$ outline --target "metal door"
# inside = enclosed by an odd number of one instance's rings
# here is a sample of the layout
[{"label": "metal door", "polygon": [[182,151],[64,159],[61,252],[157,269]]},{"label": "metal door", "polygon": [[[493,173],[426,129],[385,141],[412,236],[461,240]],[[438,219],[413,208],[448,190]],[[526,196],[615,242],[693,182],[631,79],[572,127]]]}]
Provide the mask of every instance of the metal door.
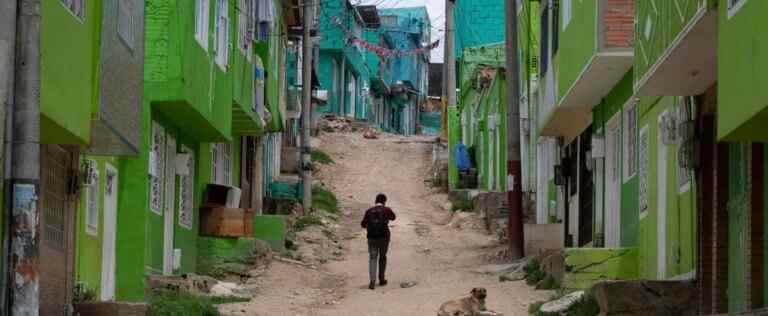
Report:
[{"label": "metal door", "polygon": [[620,203],[621,185],[620,148],[620,112],[611,119],[607,125],[605,159],[606,163],[605,170],[606,177],[605,184],[605,218],[604,222],[605,226],[605,247],[620,247],[620,212],[621,208]]},{"label": "metal door", "polygon": [[745,311],[746,303],[745,287],[746,289],[745,274],[746,268],[745,261],[747,194],[748,190],[747,181],[747,158],[749,154],[749,145],[741,143],[729,144],[729,171],[728,175],[729,183],[728,189],[729,195],[727,209],[729,217],[729,239],[728,250],[729,254],[728,271],[728,313]]},{"label": "metal door", "polygon": [[72,299],[74,278],[74,240],[76,211],[75,204],[75,187],[72,176],[77,170],[77,151],[57,145],[42,145],[41,150],[41,191],[42,195],[40,199],[42,214],[41,218],[40,275],[39,279],[40,293],[40,315],[64,315]]}]

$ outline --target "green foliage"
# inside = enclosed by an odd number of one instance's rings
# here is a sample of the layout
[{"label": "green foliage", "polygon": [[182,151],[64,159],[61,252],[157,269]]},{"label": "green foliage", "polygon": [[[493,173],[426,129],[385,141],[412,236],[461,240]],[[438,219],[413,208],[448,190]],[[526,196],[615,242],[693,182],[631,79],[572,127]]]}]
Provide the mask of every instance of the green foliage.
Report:
[{"label": "green foliage", "polygon": [[560,286],[556,280],[551,276],[550,275],[546,275],[543,279],[536,284],[536,289],[547,290],[549,290],[558,289]]},{"label": "green foliage", "polygon": [[149,315],[154,316],[219,316],[220,314],[214,305],[213,300],[209,298],[195,296],[187,293],[171,291],[157,291],[151,298],[150,302]]},{"label": "green foliage", "polygon": [[473,202],[467,199],[455,199],[451,204],[451,211],[454,212],[460,211],[465,212],[472,212],[474,208]]},{"label": "green foliage", "polygon": [[86,302],[95,301],[96,297],[96,293],[95,290],[89,287],[84,282],[78,282],[75,287],[73,301],[78,303],[81,302]]},{"label": "green foliage", "polygon": [[528,313],[531,315],[536,315],[541,312],[540,311],[541,306],[546,302],[542,301],[538,301],[533,303],[528,307]]},{"label": "green foliage", "polygon": [[335,164],[335,162],[328,154],[321,150],[317,149],[313,149],[311,152],[311,161],[314,163],[324,164],[326,165]]},{"label": "green foliage", "polygon": [[334,194],[330,191],[321,187],[317,186],[312,189],[312,204],[314,208],[320,210],[333,214],[339,214],[339,204],[338,200]]},{"label": "green foliage", "polygon": [[536,260],[531,260],[524,268],[526,283],[531,286],[536,285],[540,282],[546,278],[546,274],[541,268],[539,264]]},{"label": "green foliage", "polygon": [[311,216],[302,216],[298,218],[297,219],[294,225],[294,229],[297,231],[302,231],[306,228],[312,226],[322,226],[324,225],[321,219],[317,217]]}]

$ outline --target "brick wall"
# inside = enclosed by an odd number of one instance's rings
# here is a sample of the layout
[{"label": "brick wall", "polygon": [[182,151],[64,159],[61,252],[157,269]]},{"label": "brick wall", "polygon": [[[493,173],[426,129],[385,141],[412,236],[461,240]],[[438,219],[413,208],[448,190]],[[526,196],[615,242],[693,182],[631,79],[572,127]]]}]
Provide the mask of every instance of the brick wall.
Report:
[{"label": "brick wall", "polygon": [[608,0],[603,12],[603,26],[604,46],[608,48],[629,48],[633,47],[634,39],[634,0]]}]

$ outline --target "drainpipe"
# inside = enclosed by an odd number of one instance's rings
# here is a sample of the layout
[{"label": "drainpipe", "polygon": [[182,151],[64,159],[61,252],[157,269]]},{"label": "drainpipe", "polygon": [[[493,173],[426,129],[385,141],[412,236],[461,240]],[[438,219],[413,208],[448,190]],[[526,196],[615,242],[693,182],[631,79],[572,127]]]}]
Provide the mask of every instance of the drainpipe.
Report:
[{"label": "drainpipe", "polygon": [[347,88],[346,83],[346,71],[345,67],[346,63],[346,59],[344,56],[344,52],[342,52],[341,76],[341,80],[339,88],[339,96],[337,114],[343,116],[345,113],[345,93]]},{"label": "drainpipe", "polygon": [[12,113],[15,67],[16,27],[17,4],[15,0],[0,2],[0,103],[0,124],[4,124],[4,132],[0,128],[0,144],[3,144],[2,160],[3,166],[3,204],[2,235],[2,262],[0,266],[0,311],[1,316],[8,315],[9,302],[8,298],[9,280],[10,280],[8,270],[10,259],[10,224],[12,219],[10,206],[11,196],[10,186],[11,170],[11,144],[10,139],[13,131],[12,124]]}]

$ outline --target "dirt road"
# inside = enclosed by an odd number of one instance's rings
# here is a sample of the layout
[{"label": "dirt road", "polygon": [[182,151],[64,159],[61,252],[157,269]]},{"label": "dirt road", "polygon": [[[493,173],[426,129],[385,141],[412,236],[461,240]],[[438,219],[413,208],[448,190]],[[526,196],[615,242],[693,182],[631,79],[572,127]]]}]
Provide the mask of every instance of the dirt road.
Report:
[{"label": "dirt road", "polygon": [[[459,224],[455,218],[451,223],[450,214],[441,207],[446,201],[445,195],[433,192],[424,183],[430,163],[431,145],[421,142],[425,139],[387,136],[374,140],[368,140],[355,133],[343,134],[325,134],[318,139],[316,144],[336,159],[336,164],[324,169],[319,178],[336,193],[342,204],[344,215],[337,232],[343,243],[344,255],[337,261],[332,261],[315,269],[276,261],[259,283],[258,290],[250,302],[221,306],[225,315],[348,315],[352,316],[373,315],[435,315],[440,304],[448,299],[468,294],[473,287],[484,287],[488,289],[487,308],[509,315],[526,315],[529,303],[549,298],[551,292],[534,290],[521,282],[499,282],[497,277],[477,274],[471,271],[484,263],[484,254],[497,245],[492,237],[482,232],[479,220],[465,217]],[[367,270],[368,255],[364,232],[359,226],[360,217],[379,191],[385,193],[398,218],[391,224],[392,236],[387,275],[390,285],[372,290],[367,289],[368,281]],[[408,281],[417,282],[412,288],[401,288],[399,283]]]}]

